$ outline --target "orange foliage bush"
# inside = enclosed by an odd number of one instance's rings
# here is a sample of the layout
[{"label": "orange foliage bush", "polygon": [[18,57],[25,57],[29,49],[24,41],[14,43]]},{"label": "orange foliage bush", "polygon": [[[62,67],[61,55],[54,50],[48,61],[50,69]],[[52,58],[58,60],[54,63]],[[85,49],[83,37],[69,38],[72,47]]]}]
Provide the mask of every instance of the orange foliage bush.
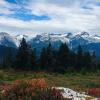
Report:
[{"label": "orange foliage bush", "polygon": [[12,84],[7,84],[0,86],[0,100],[64,100],[60,92],[60,91],[57,90],[53,88],[52,90],[52,88],[48,88],[48,87],[44,78],[39,78],[41,79],[33,79],[29,81],[25,81],[17,80]]},{"label": "orange foliage bush", "polygon": [[45,88],[47,86],[46,82],[44,78],[40,79],[32,79],[30,82],[30,84],[33,86],[31,87],[37,88],[35,87],[41,88]]}]

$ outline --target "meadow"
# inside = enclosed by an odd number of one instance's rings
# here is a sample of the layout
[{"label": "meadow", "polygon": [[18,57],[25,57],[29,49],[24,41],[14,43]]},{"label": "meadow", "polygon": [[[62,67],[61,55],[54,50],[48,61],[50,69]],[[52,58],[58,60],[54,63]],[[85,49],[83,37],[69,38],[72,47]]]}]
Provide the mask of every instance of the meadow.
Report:
[{"label": "meadow", "polygon": [[31,79],[41,78],[45,78],[45,79],[48,84],[48,86],[57,87],[64,87],[68,88],[66,87],[73,89],[73,90],[81,92],[82,91],[87,91],[88,88],[100,88],[100,74],[99,72],[93,73],[68,73],[63,74],[55,73],[39,72],[34,72],[30,71],[32,72],[28,71],[30,72],[24,71],[18,71],[8,70],[10,71],[6,70],[0,70],[0,84],[11,83],[12,83],[17,80],[21,80],[26,81],[27,79],[27,81]]}]

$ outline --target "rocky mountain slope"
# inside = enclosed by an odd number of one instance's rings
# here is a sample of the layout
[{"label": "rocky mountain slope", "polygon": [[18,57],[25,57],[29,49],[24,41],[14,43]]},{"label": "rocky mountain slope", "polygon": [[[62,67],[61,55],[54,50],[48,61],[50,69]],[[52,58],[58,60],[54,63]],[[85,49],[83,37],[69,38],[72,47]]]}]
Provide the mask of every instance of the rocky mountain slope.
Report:
[{"label": "rocky mountain slope", "polygon": [[66,42],[69,46],[72,49],[77,48],[78,45],[80,45],[85,49],[83,50],[95,51],[97,55],[99,55],[100,57],[100,36],[98,35],[90,35],[89,33],[85,32],[81,32],[77,34],[67,33],[62,34],[50,33],[51,34],[47,33],[38,34],[34,37],[35,36],[31,36],[31,38],[27,35],[17,35],[13,36],[7,33],[3,32],[1,32],[0,35],[0,45],[8,47],[12,47],[17,48],[22,38],[24,37],[27,41],[32,47],[37,49],[38,51],[41,50],[42,47],[46,47],[49,43],[49,41],[56,50],[60,45],[63,41],[64,44]]}]

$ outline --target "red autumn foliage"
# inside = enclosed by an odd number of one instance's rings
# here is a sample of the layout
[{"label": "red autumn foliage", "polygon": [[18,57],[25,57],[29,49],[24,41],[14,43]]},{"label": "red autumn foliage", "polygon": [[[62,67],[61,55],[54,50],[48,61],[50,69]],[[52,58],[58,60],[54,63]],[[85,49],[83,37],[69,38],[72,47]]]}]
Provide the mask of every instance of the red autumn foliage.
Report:
[{"label": "red autumn foliage", "polygon": [[24,100],[22,99],[27,100],[64,100],[60,92],[61,91],[59,91],[54,88],[52,89],[53,88],[48,88],[48,87],[44,78],[40,78],[38,79],[34,79],[27,81],[17,80],[11,84],[7,84],[0,86],[0,100]]},{"label": "red autumn foliage", "polygon": [[88,90],[88,94],[96,97],[100,97],[100,88],[92,88]]}]

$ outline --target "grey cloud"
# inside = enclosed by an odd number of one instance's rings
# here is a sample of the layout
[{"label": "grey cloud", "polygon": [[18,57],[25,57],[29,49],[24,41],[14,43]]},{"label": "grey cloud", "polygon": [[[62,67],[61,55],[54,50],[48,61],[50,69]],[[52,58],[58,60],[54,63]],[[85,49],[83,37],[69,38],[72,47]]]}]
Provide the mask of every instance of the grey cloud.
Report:
[{"label": "grey cloud", "polygon": [[[18,33],[27,33],[40,32],[38,33],[45,32],[63,32],[63,33],[68,31],[72,32],[87,31],[94,33],[100,34],[100,19],[99,21],[100,15],[100,6],[98,6],[95,4],[99,1],[97,0],[21,0],[17,0],[18,6],[20,3],[20,6],[24,7],[27,9],[29,9],[31,14],[47,15],[52,19],[48,20],[36,21],[37,20],[26,21],[18,20],[13,18],[1,17],[0,18],[3,21],[0,21],[0,31],[6,30],[7,31]],[[11,7],[13,7],[12,5]]]}]

